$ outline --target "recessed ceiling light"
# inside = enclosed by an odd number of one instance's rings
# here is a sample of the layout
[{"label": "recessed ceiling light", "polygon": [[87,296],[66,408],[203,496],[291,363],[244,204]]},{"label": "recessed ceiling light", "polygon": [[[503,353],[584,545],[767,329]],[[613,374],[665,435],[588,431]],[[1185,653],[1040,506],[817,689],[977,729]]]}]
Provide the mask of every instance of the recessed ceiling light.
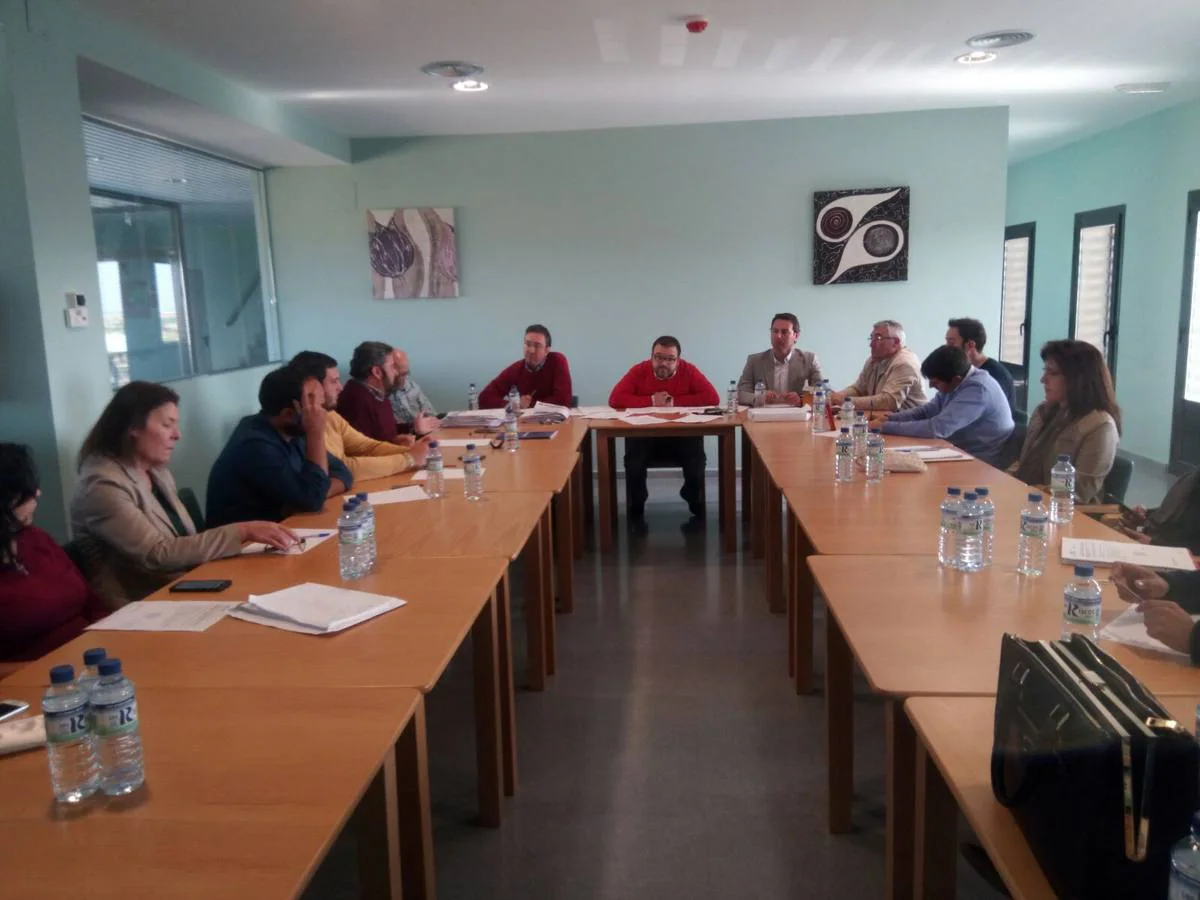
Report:
[{"label": "recessed ceiling light", "polygon": [[1165,92],[1171,84],[1168,82],[1147,82],[1143,83],[1125,83],[1116,85],[1115,90],[1122,93],[1129,94],[1156,94]]},{"label": "recessed ceiling light", "polygon": [[483,67],[466,61],[443,60],[429,63],[421,66],[421,72],[434,77],[442,77],[450,79],[465,79],[483,72]]},{"label": "recessed ceiling light", "polygon": [[974,65],[988,63],[997,59],[997,54],[992,52],[982,51],[974,51],[970,53],[960,55],[955,57],[955,61],[964,65]]},{"label": "recessed ceiling light", "polygon": [[454,90],[462,92],[481,92],[489,89],[488,83],[468,78],[455,82],[452,86]]},{"label": "recessed ceiling light", "polygon": [[1002,30],[982,34],[971,37],[965,42],[967,46],[981,50],[995,50],[1015,46],[1026,43],[1034,39],[1035,35],[1031,32],[1019,30]]}]

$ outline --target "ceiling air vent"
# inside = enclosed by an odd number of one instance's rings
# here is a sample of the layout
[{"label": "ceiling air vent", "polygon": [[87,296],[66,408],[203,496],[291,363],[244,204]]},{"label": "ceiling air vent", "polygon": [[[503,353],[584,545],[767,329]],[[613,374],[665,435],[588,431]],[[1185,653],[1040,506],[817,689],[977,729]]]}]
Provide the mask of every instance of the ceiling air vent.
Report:
[{"label": "ceiling air vent", "polygon": [[1035,35],[1029,31],[1011,30],[1004,30],[982,34],[969,38],[966,42],[967,46],[977,49],[992,51],[1024,44],[1034,39]]}]

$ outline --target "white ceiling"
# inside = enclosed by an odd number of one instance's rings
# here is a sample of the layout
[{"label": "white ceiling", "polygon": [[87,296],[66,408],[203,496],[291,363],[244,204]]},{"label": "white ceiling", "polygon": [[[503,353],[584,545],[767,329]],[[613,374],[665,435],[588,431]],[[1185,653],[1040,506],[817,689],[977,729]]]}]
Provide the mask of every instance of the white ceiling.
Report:
[{"label": "white ceiling", "polygon": [[[522,132],[881,112],[933,108],[1010,105],[1012,156],[1021,158],[1200,95],[1200,1],[1152,0],[1142,6],[1125,0],[849,0],[823,4],[776,0],[709,0],[696,6],[677,6],[657,0],[208,0],[184,4],[148,0],[80,0],[85,6],[134,27],[233,78],[287,102],[337,132],[351,137]],[[1036,32],[1034,43],[1001,52],[998,62],[968,68],[951,62],[969,35],[1008,27]],[[439,59],[466,59],[485,66],[491,91],[462,95],[418,71],[420,64]],[[1118,82],[1173,81],[1165,96],[1126,96],[1112,90]],[[688,35],[680,17],[706,13],[712,24],[703,35]]]}]

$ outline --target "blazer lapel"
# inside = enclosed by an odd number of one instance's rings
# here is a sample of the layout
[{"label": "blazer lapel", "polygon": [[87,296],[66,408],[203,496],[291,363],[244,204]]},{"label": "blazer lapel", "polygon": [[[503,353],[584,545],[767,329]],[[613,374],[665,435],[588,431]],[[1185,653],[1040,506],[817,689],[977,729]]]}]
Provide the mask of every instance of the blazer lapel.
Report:
[{"label": "blazer lapel", "polygon": [[[138,499],[138,504],[145,513],[154,520],[160,529],[174,536],[176,531],[170,520],[155,497],[150,486],[145,479],[139,477],[123,463],[118,463],[127,478],[133,487]],[[155,474],[150,473],[148,478],[153,479]]]}]

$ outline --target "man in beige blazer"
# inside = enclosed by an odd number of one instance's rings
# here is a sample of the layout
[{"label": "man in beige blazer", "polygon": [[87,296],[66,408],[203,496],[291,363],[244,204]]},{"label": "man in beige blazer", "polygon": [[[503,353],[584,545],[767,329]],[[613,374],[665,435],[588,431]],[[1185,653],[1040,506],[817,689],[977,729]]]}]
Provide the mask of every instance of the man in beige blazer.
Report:
[{"label": "man in beige blazer", "polygon": [[799,335],[798,317],[790,313],[779,313],[773,317],[771,325],[771,350],[749,355],[737,386],[739,404],[753,405],[755,385],[760,381],[766,386],[766,403],[800,406],[805,385],[815,386],[821,379],[820,365],[814,353],[800,350],[795,346]]},{"label": "man in beige blazer", "polygon": [[869,340],[871,352],[857,380],[843,391],[831,393],[829,400],[833,406],[840,406],[847,397],[853,399],[856,410],[877,411],[893,411],[917,408],[926,402],[920,371],[921,363],[911,349],[906,347],[903,325],[893,320],[883,320],[875,323]]}]

